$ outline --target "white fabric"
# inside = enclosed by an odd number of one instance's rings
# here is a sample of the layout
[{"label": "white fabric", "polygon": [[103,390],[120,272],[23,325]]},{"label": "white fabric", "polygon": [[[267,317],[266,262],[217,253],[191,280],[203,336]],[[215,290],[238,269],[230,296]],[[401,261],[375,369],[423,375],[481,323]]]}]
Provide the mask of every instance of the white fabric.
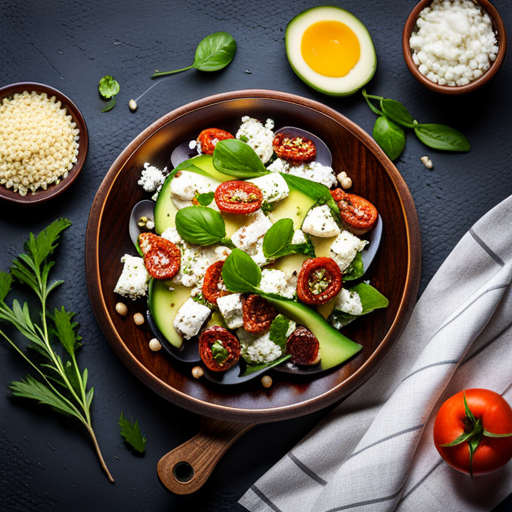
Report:
[{"label": "white fabric", "polygon": [[246,492],[239,502],[251,512],[273,511],[277,512],[392,511],[408,512],[457,511],[472,512],[489,511],[512,492],[512,462],[496,473],[473,479],[454,470],[442,461],[432,442],[433,423],[439,407],[448,398],[461,390],[479,387],[497,391],[512,405],[512,225],[512,196],[487,213],[461,240],[435,275],[417,304],[407,328],[374,376],[328,415],[322,423]]}]

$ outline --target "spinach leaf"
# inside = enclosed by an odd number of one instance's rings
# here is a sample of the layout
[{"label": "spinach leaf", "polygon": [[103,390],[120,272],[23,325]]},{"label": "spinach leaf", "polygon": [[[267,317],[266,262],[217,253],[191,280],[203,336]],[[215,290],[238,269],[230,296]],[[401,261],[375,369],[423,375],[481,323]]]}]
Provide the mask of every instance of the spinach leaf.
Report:
[{"label": "spinach leaf", "polygon": [[116,100],[115,98],[111,98],[105,105],[101,112],[107,112],[114,108],[114,107],[116,104]]},{"label": "spinach leaf", "polygon": [[222,269],[222,278],[226,286],[229,291],[243,293],[247,292],[256,293],[260,292],[257,288],[261,280],[261,270],[251,257],[243,251],[235,248],[227,258]]},{"label": "spinach leaf", "polygon": [[395,160],[403,151],[405,144],[405,134],[402,128],[397,125],[384,116],[381,116],[377,118],[373,131],[373,138],[391,160]]},{"label": "spinach leaf", "polygon": [[228,175],[243,179],[260,177],[269,173],[255,152],[251,147],[237,139],[226,139],[218,142],[215,147],[213,154],[213,165],[218,171]]},{"label": "spinach leaf", "polygon": [[269,363],[250,364],[250,362],[247,362],[246,368],[243,374],[239,376],[241,377],[247,376],[260,370],[266,369],[270,369],[281,364],[287,360],[291,358],[291,355],[284,355],[273,361]]},{"label": "spinach leaf", "polygon": [[421,142],[430,147],[435,149],[448,151],[465,152],[470,151],[470,144],[467,138],[460,132],[447,126],[439,124],[417,124],[414,128],[415,133]]},{"label": "spinach leaf", "polygon": [[343,273],[343,280],[348,281],[355,280],[363,276],[365,272],[361,253],[359,251],[347,269]]},{"label": "spinach leaf", "polygon": [[264,236],[262,249],[264,254],[267,259],[275,257],[275,255],[290,245],[294,233],[293,222],[290,218],[284,218],[279,220],[274,224],[271,227]]},{"label": "spinach leaf", "polygon": [[202,206],[207,206],[211,204],[214,199],[214,192],[206,192],[208,193],[198,194],[196,196],[197,202]]},{"label": "spinach leaf", "polygon": [[269,338],[280,347],[283,354],[286,348],[287,338],[286,335],[291,321],[281,314],[279,314],[272,322],[269,333]]},{"label": "spinach leaf", "polygon": [[395,100],[391,99],[382,99],[381,102],[382,113],[389,119],[398,124],[407,128],[413,128],[417,123],[411,115],[403,104]]},{"label": "spinach leaf", "polygon": [[175,220],[178,233],[187,243],[208,246],[217,243],[223,243],[225,240],[226,232],[224,220],[218,212],[210,208],[201,206],[191,206],[179,210],[176,215]]}]

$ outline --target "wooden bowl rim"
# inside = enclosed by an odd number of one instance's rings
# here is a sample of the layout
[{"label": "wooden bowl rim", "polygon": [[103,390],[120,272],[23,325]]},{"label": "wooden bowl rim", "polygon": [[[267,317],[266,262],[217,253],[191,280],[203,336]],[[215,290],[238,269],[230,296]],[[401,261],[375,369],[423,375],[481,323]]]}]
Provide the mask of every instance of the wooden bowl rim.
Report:
[{"label": "wooden bowl rim", "polygon": [[[107,340],[117,355],[133,374],[159,395],[181,407],[202,415],[224,420],[257,423],[288,419],[315,412],[334,403],[353,391],[371,376],[404,329],[415,305],[421,270],[421,250],[419,225],[413,199],[405,182],[397,169],[371,137],[358,126],[334,110],[318,102],[287,93],[267,90],[254,89],[218,94],[187,104],[165,115],[148,127],[128,145],[111,166],[98,190],[90,212],[86,236],[86,271],[88,290],[95,316]],[[114,183],[132,154],[150,137],[167,124],[185,115],[212,105],[248,98],[255,99],[268,99],[302,106],[328,116],[348,130],[373,152],[388,173],[399,196],[406,226],[408,240],[408,264],[406,282],[398,310],[390,329],[373,354],[354,374],[327,392],[297,404],[265,409],[244,409],[209,403],[179,391],[159,379],[136,359],[117,332],[108,311],[102,291],[99,270],[99,231],[106,200]]]},{"label": "wooden bowl rim", "polygon": [[497,34],[499,48],[496,60],[492,63],[488,71],[483,74],[482,76],[463,86],[454,86],[440,85],[433,82],[420,73],[418,68],[412,58],[409,41],[420,12],[434,0],[420,0],[411,12],[405,23],[402,40],[404,59],[410,71],[417,80],[430,90],[443,94],[450,95],[456,95],[463,94],[477,90],[484,86],[494,77],[501,67],[505,59],[507,51],[507,39],[505,27],[502,19],[496,8],[487,0],[475,0],[490,16],[495,30]]},{"label": "wooden bowl rim", "polygon": [[86,123],[82,114],[73,101],[60,91],[48,85],[35,82],[19,82],[0,87],[0,102],[7,96],[27,90],[29,92],[34,91],[40,93],[47,93],[50,97],[55,96],[72,117],[79,130],[79,143],[77,159],[73,167],[69,172],[67,177],[61,180],[58,184],[54,184],[50,186],[45,190],[39,189],[33,194],[29,192],[26,196],[22,196],[18,193],[6,188],[0,184],[0,199],[6,202],[20,206],[33,206],[42,204],[58,196],[72,185],[78,176],[85,162],[88,150],[88,132]]}]

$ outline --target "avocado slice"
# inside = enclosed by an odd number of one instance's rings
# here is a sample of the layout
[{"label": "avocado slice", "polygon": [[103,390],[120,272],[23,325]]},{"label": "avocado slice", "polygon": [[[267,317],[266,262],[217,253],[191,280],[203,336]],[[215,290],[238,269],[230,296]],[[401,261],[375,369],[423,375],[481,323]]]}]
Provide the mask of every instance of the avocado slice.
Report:
[{"label": "avocado slice", "polygon": [[203,154],[193,158],[189,160],[190,163],[196,166],[206,172],[211,177],[216,179],[221,182],[236,180],[238,178],[220,172],[214,167],[213,163],[213,159],[211,154]]},{"label": "avocado slice", "polygon": [[316,199],[309,196],[304,192],[290,187],[289,196],[277,203],[275,207],[268,215],[268,216],[274,225],[279,219],[288,218],[292,220],[294,225],[294,229],[300,229],[306,215],[309,210],[317,201]]}]

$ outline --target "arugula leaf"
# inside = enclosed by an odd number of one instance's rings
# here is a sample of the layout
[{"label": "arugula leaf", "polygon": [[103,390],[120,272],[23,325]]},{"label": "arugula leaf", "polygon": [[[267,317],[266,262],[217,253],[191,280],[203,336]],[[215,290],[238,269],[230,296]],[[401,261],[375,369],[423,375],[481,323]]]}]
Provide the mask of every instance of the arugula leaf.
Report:
[{"label": "arugula leaf", "polygon": [[438,124],[417,124],[414,128],[415,133],[421,142],[430,147],[439,150],[459,152],[466,152],[470,150],[470,144],[467,138],[459,131],[444,125]]},{"label": "arugula leaf", "polygon": [[215,192],[208,192],[207,193],[199,194],[195,195],[198,202],[201,206],[205,206],[205,207],[211,204],[214,199]]},{"label": "arugula leaf", "polygon": [[363,276],[365,271],[361,253],[358,252],[349,266],[343,273],[343,277],[344,281],[348,281],[355,280]]},{"label": "arugula leaf", "polygon": [[287,337],[286,335],[290,324],[290,320],[280,313],[272,322],[269,333],[270,340],[277,344],[281,349],[284,354],[285,348],[286,350]]},{"label": "arugula leaf", "polygon": [[373,138],[391,160],[395,160],[402,152],[405,146],[405,134],[402,128],[384,116],[380,116],[376,120],[373,131]]},{"label": "arugula leaf", "polygon": [[98,88],[101,96],[106,99],[110,99],[111,98],[119,93],[120,89],[119,83],[110,75],[107,75],[100,79]]},{"label": "arugula leaf", "polygon": [[206,246],[225,241],[226,231],[224,220],[220,214],[211,208],[200,206],[190,206],[179,210],[175,216],[176,228],[180,236],[188,243],[193,244]]},{"label": "arugula leaf", "polygon": [[293,221],[287,217],[279,220],[274,224],[270,228],[264,236],[262,249],[264,254],[267,259],[273,258],[278,253],[290,245],[294,232]]},{"label": "arugula leaf", "polygon": [[213,154],[213,165],[219,172],[242,179],[259,177],[269,173],[253,149],[248,145],[237,139],[226,139],[218,142],[215,147]]},{"label": "arugula leaf", "polygon": [[284,355],[269,363],[263,363],[253,364],[247,363],[245,371],[239,376],[244,377],[261,370],[266,369],[270,369],[279,365],[291,358],[291,355]]},{"label": "arugula leaf", "polygon": [[261,270],[251,257],[247,254],[239,249],[234,248],[228,257],[225,262],[222,269],[222,279],[224,283],[229,291],[243,293],[247,292],[254,293],[258,293],[257,288],[261,280]]},{"label": "arugula leaf", "polygon": [[121,429],[121,435],[130,446],[135,450],[140,453],[144,453],[147,441],[147,437],[142,434],[138,424],[138,419],[133,423],[127,420],[124,416],[122,411],[119,421],[119,425]]}]

